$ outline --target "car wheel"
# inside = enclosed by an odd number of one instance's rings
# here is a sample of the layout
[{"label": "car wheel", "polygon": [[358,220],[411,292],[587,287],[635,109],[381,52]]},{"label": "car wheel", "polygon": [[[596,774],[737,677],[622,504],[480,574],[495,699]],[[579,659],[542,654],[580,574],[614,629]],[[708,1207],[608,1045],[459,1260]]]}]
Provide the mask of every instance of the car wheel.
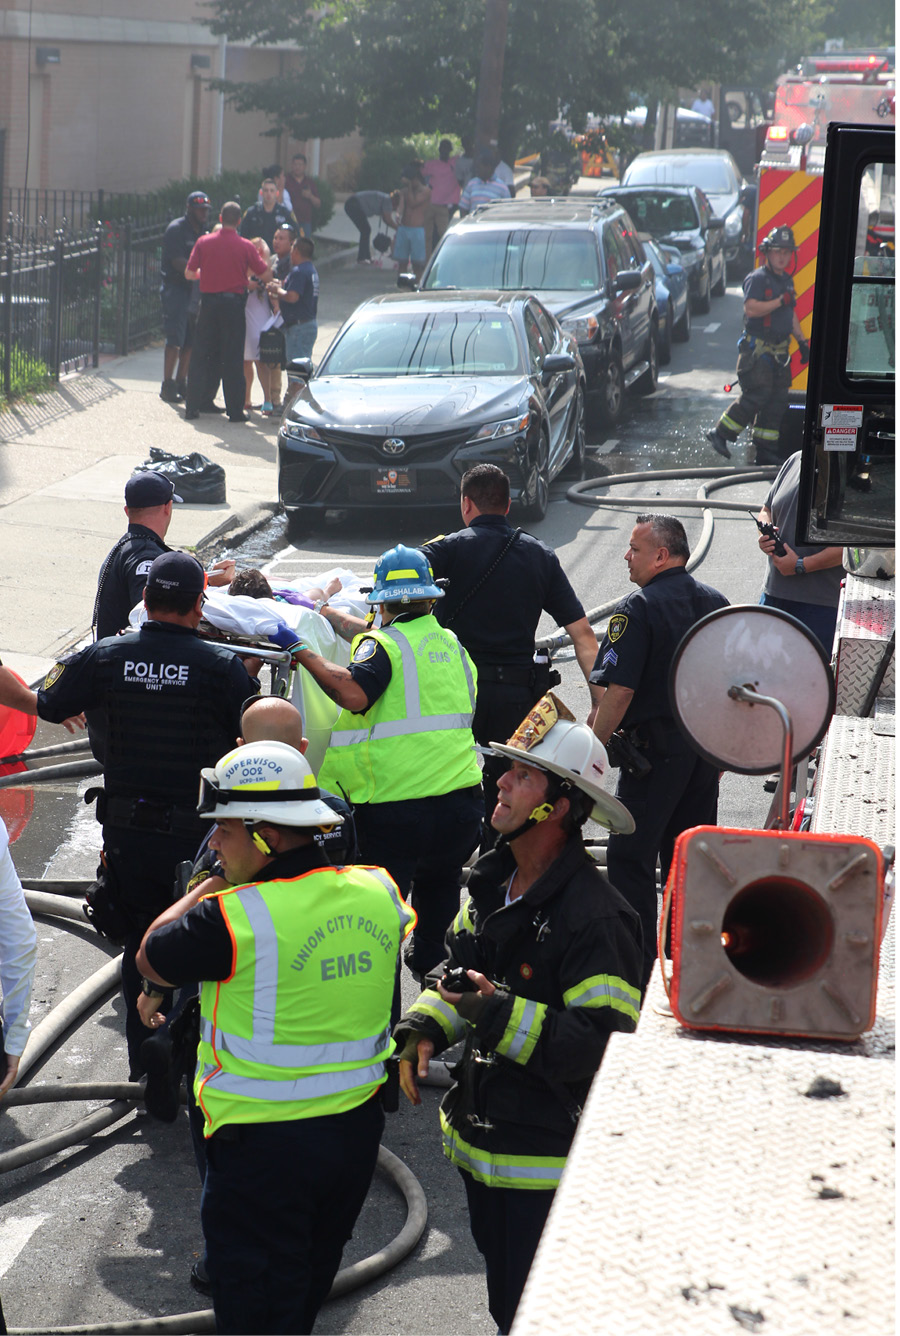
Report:
[{"label": "car wheel", "polygon": [[549,480],[548,476],[549,456],[549,447],[546,435],[542,432],[536,457],[520,500],[520,511],[523,517],[531,521],[542,521],[546,515],[549,498]]},{"label": "car wheel", "polygon": [[685,342],[689,341],[691,333],[691,304],[689,299],[686,303],[684,312],[682,316],[673,327],[672,336],[674,341],[679,342]]},{"label": "car wheel", "polygon": [[583,477],[586,457],[585,408],[584,389],[579,386],[575,410],[575,422],[571,456],[566,466],[566,473],[579,479]]},{"label": "car wheel", "polygon": [[667,306],[663,330],[659,343],[659,365],[667,365],[671,362],[673,333],[672,307],[671,303]]},{"label": "car wheel", "polygon": [[659,357],[658,346],[658,331],[656,326],[652,325],[644,358],[648,364],[648,368],[638,379],[635,383],[635,389],[639,395],[648,395],[654,393],[658,386]]},{"label": "car wheel", "polygon": [[708,265],[704,264],[702,279],[699,292],[694,302],[694,311],[698,314],[706,314],[711,310],[710,275]]},{"label": "car wheel", "polygon": [[624,374],[620,354],[614,350],[610,354],[606,369],[602,377],[599,393],[591,399],[592,414],[601,425],[609,426],[615,424],[621,417],[624,406]]},{"label": "car wheel", "polygon": [[725,295],[726,289],[726,265],[723,257],[719,279],[712,289],[712,296],[717,298]]}]

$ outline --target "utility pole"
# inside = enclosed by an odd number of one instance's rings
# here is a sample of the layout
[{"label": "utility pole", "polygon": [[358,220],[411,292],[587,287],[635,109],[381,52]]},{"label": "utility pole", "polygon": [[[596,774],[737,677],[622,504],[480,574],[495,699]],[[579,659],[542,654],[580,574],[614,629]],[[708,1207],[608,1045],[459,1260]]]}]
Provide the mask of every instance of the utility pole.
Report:
[{"label": "utility pole", "polygon": [[478,88],[475,128],[475,153],[485,150],[497,155],[499,151],[498,145],[504,59],[508,22],[509,0],[485,0],[485,21],[482,60]]}]

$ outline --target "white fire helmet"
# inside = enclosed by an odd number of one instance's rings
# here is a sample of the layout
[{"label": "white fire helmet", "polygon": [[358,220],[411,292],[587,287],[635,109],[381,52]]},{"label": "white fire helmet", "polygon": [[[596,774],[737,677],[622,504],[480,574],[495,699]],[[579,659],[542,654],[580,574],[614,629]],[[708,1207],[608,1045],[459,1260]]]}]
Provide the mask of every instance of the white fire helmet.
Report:
[{"label": "white fire helmet", "polygon": [[593,799],[592,818],[615,833],[630,834],[635,830],[635,822],[627,808],[601,786],[608,767],[607,751],[588,724],[576,722],[567,707],[551,692],[540,700],[506,744],[491,742],[491,750],[508,758],[532,765],[561,777]]},{"label": "white fire helmet", "polygon": [[297,827],[320,827],[341,824],[344,819],[321,799],[316,777],[305,758],[293,747],[283,742],[265,740],[240,746],[222,757],[214,768],[204,768],[201,772],[198,814],[211,820],[234,819]]}]

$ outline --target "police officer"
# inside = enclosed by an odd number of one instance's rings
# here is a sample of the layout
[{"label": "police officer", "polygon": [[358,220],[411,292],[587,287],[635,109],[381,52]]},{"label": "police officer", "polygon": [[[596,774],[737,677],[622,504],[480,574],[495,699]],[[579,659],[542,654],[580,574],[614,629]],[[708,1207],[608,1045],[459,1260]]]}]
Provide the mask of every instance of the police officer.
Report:
[{"label": "police officer", "polygon": [[[92,620],[96,640],[112,636],[128,626],[130,612],[141,600],[151,566],[157,556],[170,550],[164,541],[170,525],[174,502],[181,502],[170,479],[152,470],[133,474],[125,485],[125,510],[129,528],[109,552],[100,570]],[[215,562],[209,583],[217,586],[230,584],[236,565],[230,558]]]},{"label": "police officer", "polygon": [[426,1076],[429,1058],[465,1037],[465,1051],[454,1073],[458,1082],[446,1097],[440,1113],[445,1155],[462,1172],[473,1237],[486,1262],[489,1308],[500,1332],[508,1332],[565,1164],[583,1103],[612,1031],[634,1031],[640,1006],[641,938],[639,918],[585,851],[580,829],[589,816],[620,831],[634,828],[627,811],[601,787],[607,754],[589,729],[551,695],[542,699],[506,745],[494,744],[506,763],[493,820],[499,843],[476,862],[468,883],[469,898],[447,933],[448,968],[458,969],[472,990],[463,992],[439,982],[443,969],[430,975],[428,987],[397,1027],[402,1088],[413,1103],[420,1103],[415,1076]]},{"label": "police officer", "polygon": [[745,427],[753,422],[753,440],[757,464],[782,464],[785,454],[779,449],[780,423],[787,407],[791,380],[789,344],[792,335],[797,340],[803,364],[809,361],[809,348],[795,310],[796,297],[792,277],[786,272],[797,251],[792,229],[786,225],[774,228],[760,245],[766,262],[744,279],[744,332],[740,341],[737,371],[741,394],[724,413],[715,427],[707,432],[707,438],[717,452],[727,458],[731,457],[730,447]]},{"label": "police officer", "polygon": [[[453,630],[471,656],[478,670],[478,694],[473,729],[476,743],[486,746],[492,738],[510,736],[526,713],[551,685],[549,662],[535,664],[535,632],[543,611],[570,634],[579,664],[587,682],[596,656],[597,640],[580,603],[553,550],[521,529],[513,529],[509,522],[510,493],[508,476],[495,465],[480,464],[465,472],[461,484],[461,512],[466,528],[422,545],[436,578],[448,580],[447,596],[436,608],[437,621]],[[484,848],[494,842],[490,821],[496,802],[496,778],[505,766],[495,758],[486,758],[483,776],[485,799]]]},{"label": "police officer", "polygon": [[717,822],[718,771],[693,751],[673,719],[667,688],[672,657],[685,632],[701,617],[729,602],[716,590],[695,580],[684,568],[691,553],[682,523],[674,517],[655,514],[638,515],[625,556],[631,582],[639,587],[618,604],[609,621],[591,676],[593,704],[589,721],[604,745],[619,727],[650,769],[648,774],[634,774],[623,764],[616,793],[635,819],[634,835],[611,834],[608,845],[607,872],[613,884],[641,916],[644,938],[644,989],[656,955],[657,894],[656,867],[658,856],[664,884],[677,834],[696,825]]},{"label": "police officer", "polygon": [[459,907],[460,870],[478,842],[482,811],[481,778],[471,728],[475,705],[476,673],[471,660],[453,632],[442,627],[432,613],[434,601],[444,596],[420,550],[400,545],[382,554],[375,566],[375,587],[366,599],[381,611],[382,628],[374,631],[362,620],[335,614],[328,619],[355,630],[349,668],[337,665],[302,646],[297,651],[300,663],[342,708],[318,776],[323,786],[345,795],[353,805],[362,860],[386,867],[418,913],[418,923],[405,958],[411,970],[422,975],[443,957],[443,933]]},{"label": "police officer", "polygon": [[241,703],[259,689],[238,658],[223,647],[201,640],[195,631],[201,619],[206,575],[195,557],[167,551],[153,560],[143,596],[149,618],[139,631],[104,639],[52,667],[35,699],[36,713],[54,723],[87,710],[96,753],[104,768],[104,789],[98,791],[98,817],[103,827],[103,862],[101,902],[97,926],[123,945],[122,988],[126,1011],[126,1036],[132,1080],[144,1072],[139,1049],[147,1035],[136,1009],[139,981],[133,958],[147,924],[172,900],[176,864],[193,856],[205,832],[195,809],[197,777],[200,768],[231,746],[238,731]]},{"label": "police officer", "polygon": [[181,900],[151,926],[138,954],[138,967],[150,985],[173,986],[186,979],[201,978],[201,1041],[195,1081],[196,1098],[204,1116],[208,1158],[201,1210],[218,1332],[309,1332],[333,1280],[372,1179],[385,1115],[377,1096],[392,1049],[389,1020],[398,949],[413,917],[383,869],[328,866],[313,838],[314,830],[342,820],[321,798],[311,768],[296,750],[282,743],[266,742],[241,746],[204,771],[199,812],[219,823],[211,838],[232,888],[215,895]]}]

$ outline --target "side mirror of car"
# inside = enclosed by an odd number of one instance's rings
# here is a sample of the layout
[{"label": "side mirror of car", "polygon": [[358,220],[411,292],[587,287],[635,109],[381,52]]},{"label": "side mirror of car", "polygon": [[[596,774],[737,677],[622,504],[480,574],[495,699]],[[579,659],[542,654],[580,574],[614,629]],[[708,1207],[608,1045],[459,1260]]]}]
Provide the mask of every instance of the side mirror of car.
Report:
[{"label": "side mirror of car", "polygon": [[287,370],[289,380],[292,378],[308,382],[313,372],[313,363],[311,358],[307,357],[293,358],[288,364]]},{"label": "side mirror of car", "polygon": [[725,220],[722,218],[714,217],[709,219],[708,230],[713,231],[724,229],[725,224]]},{"label": "side mirror of car", "polygon": [[415,274],[411,272],[399,272],[397,279],[397,285],[398,289],[406,291],[415,292],[419,290]]},{"label": "side mirror of car", "polygon": [[615,284],[616,290],[620,292],[634,291],[641,287],[643,280],[643,275],[641,271],[637,270],[617,271]]},{"label": "side mirror of car", "polygon": [[575,359],[570,353],[559,353],[546,356],[542,365],[542,377],[547,378],[555,375],[569,372],[575,370]]}]

